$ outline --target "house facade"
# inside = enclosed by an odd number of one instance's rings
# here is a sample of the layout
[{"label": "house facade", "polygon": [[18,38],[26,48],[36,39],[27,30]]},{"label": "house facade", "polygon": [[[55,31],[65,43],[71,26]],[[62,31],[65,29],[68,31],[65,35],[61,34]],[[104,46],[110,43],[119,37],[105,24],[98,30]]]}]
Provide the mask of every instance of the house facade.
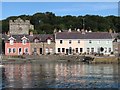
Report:
[{"label": "house facade", "polygon": [[54,54],[55,52],[55,45],[54,38],[52,34],[50,35],[51,34],[47,35],[48,34],[44,35],[40,34],[38,35],[16,35],[6,36],[5,39],[5,55],[11,55],[9,56],[20,55],[39,55]]},{"label": "house facade", "polygon": [[42,34],[44,35],[40,34],[38,35],[36,35],[30,36],[31,40],[30,38],[31,42],[30,44],[31,48],[31,54],[34,55],[40,55],[53,54],[55,53],[55,45],[54,36],[51,34],[45,34],[47,35]]},{"label": "house facade", "polygon": [[56,41],[55,47],[56,53],[63,54],[77,54],[85,52],[84,49],[85,44],[84,40],[79,37],[79,33],[77,32],[57,32],[55,35],[55,43]]},{"label": "house facade", "polygon": [[58,32],[55,34],[55,38],[56,46],[55,44],[56,52],[56,53],[65,54],[79,54],[83,53],[90,54],[100,53],[107,54],[111,54],[112,51],[113,53],[113,46],[112,42],[113,40],[111,34],[107,32]]},{"label": "house facade", "polygon": [[85,46],[85,51],[87,54],[102,53],[105,55],[106,54],[111,54],[112,51],[113,53],[113,40],[111,34],[107,32],[89,32],[91,33],[86,33],[85,38],[84,36]]},{"label": "house facade", "polygon": [[11,56],[18,55],[24,55],[25,54],[30,55],[31,53],[30,48],[30,44],[29,39],[25,36],[21,35],[17,36],[18,35],[12,35],[14,36],[9,36],[9,37],[5,39],[5,55],[13,55]]}]

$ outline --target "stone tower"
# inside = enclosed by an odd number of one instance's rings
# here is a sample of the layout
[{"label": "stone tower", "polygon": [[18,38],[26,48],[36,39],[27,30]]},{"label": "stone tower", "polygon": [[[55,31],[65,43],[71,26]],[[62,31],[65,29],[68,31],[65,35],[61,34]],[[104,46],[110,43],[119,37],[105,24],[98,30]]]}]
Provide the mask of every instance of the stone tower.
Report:
[{"label": "stone tower", "polygon": [[21,34],[29,34],[29,30],[31,29],[34,30],[34,26],[30,24],[30,21],[29,20],[25,20],[25,21],[20,18],[19,18],[15,20],[10,20],[9,23],[9,28],[10,34],[14,35],[18,34],[16,35]]}]

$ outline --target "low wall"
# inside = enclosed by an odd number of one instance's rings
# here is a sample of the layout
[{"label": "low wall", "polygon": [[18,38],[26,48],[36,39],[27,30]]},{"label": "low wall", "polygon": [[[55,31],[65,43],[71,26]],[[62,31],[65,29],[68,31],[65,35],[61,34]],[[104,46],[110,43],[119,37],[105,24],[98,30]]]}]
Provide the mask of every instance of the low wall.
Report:
[{"label": "low wall", "polygon": [[[13,57],[9,56],[3,56],[3,61],[11,61],[12,59],[12,61],[16,60],[14,61],[27,60],[25,61],[29,60],[34,61],[35,60],[40,61],[44,60],[42,61],[69,61],[76,62],[80,61],[81,58],[83,58],[83,56],[77,55],[40,55],[42,56],[34,55],[29,55],[27,56],[11,56]],[[94,60],[90,63],[119,63],[120,61],[120,57],[118,60],[118,57],[113,57],[109,56],[105,57],[96,57],[98,56],[94,57]],[[93,57],[92,55],[91,57]]]}]

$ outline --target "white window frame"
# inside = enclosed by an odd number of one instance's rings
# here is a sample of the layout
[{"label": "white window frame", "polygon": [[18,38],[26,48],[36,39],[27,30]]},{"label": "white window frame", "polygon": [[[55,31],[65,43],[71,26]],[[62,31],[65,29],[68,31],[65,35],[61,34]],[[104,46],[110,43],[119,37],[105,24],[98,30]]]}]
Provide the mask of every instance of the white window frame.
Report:
[{"label": "white window frame", "polygon": [[[24,48],[24,53],[29,53],[29,52],[28,48],[27,48],[28,47]],[[28,52],[26,52],[26,48],[28,50]]]},{"label": "white window frame", "polygon": [[[7,48],[7,53],[10,53],[8,54],[12,53],[12,48]],[[11,52],[9,52],[9,49],[11,49]]]},{"label": "white window frame", "polygon": [[27,41],[26,39],[23,39],[22,42],[23,45],[26,45]]},{"label": "white window frame", "polygon": [[[16,48],[13,48],[12,48],[12,53],[17,53],[16,52]],[[15,52],[13,50],[15,49]]]},{"label": "white window frame", "polygon": [[14,44],[14,40],[11,39],[10,41],[10,45],[13,45]]},{"label": "white window frame", "polygon": [[92,40],[89,40],[90,45],[92,42]]},{"label": "white window frame", "polygon": [[47,44],[51,44],[51,40],[49,39],[47,39]]},{"label": "white window frame", "polygon": [[112,50],[112,48],[108,48],[108,49],[109,54]]},{"label": "white window frame", "polygon": [[49,53],[49,48],[45,48],[45,52],[46,54]]},{"label": "white window frame", "polygon": [[[61,52],[61,48],[57,48],[58,53],[62,53]],[[60,52],[59,51],[58,49],[60,49]]]},{"label": "white window frame", "polygon": [[69,44],[72,44],[72,40],[69,40]]},{"label": "white window frame", "polygon": [[[63,42],[63,40],[60,40],[60,44],[64,43]],[[61,43],[61,41],[62,41],[62,42]]]},{"label": "white window frame", "polygon": [[107,53],[107,47],[104,48],[105,53]]},{"label": "white window frame", "polygon": [[80,44],[80,40],[78,40],[78,44]]}]

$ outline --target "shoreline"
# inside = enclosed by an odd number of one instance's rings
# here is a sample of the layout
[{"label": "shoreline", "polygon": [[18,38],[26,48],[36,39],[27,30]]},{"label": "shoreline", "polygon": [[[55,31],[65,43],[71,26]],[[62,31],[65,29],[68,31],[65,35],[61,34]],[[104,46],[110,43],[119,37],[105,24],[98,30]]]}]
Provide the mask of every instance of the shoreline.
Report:
[{"label": "shoreline", "polygon": [[[13,57],[7,56],[3,56],[2,61],[2,63],[10,63],[8,62],[13,63],[21,63],[24,62],[22,63],[27,62],[42,62],[40,61],[45,62],[76,62],[74,63],[79,62],[83,63],[79,60],[79,59],[84,56],[76,55],[42,55],[40,56],[24,56],[20,57],[22,56],[18,57]],[[94,58],[93,61],[89,62],[92,64],[111,64],[115,63],[116,64],[120,64],[120,57],[110,56],[90,56],[88,57],[93,57]]]}]

